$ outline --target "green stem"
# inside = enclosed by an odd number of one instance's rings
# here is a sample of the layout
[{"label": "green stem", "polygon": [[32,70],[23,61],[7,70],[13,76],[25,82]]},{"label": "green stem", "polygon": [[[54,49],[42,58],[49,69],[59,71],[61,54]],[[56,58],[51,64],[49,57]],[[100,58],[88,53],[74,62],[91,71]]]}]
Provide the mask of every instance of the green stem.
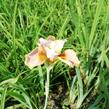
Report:
[{"label": "green stem", "polygon": [[51,68],[52,67],[47,67],[47,80],[45,85],[45,89],[46,95],[44,108],[45,109],[47,108],[48,99],[49,93],[49,84],[50,82],[49,75]]}]

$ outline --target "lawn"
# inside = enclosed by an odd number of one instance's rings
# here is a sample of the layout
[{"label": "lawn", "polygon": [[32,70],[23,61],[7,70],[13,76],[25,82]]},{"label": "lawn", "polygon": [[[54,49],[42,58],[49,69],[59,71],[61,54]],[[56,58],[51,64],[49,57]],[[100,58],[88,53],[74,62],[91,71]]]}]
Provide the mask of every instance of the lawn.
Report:
[{"label": "lawn", "polygon": [[[0,0],[0,109],[109,109],[109,0]],[[62,52],[67,49],[73,49],[76,53],[81,65],[77,67],[71,67],[64,63],[60,61],[55,62],[52,68],[48,74],[48,64],[44,64],[30,69],[25,63],[25,55],[31,52],[34,48],[38,47],[38,42],[40,38],[46,39],[50,35],[54,36],[58,40],[62,40],[66,39],[67,41],[63,47]]]}]

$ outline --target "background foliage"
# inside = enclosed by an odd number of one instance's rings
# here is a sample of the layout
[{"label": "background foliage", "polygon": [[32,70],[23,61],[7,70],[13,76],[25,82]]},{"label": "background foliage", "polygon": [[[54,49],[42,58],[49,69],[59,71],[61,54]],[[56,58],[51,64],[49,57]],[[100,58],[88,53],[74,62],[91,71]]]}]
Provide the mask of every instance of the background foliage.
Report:
[{"label": "background foliage", "polygon": [[46,66],[40,66],[31,70],[27,68],[24,64],[24,56],[34,48],[35,48],[38,40],[41,37],[45,38],[49,35],[54,35],[58,39],[67,39],[67,43],[65,44],[65,48],[73,48],[77,53],[81,62],[80,68],[70,68],[66,65],[60,62],[56,64],[50,74],[50,93],[48,103],[48,109],[74,109],[78,108],[83,109],[109,109],[109,11],[109,0],[0,0],[0,109],[42,109],[44,100],[44,84],[46,80]]}]

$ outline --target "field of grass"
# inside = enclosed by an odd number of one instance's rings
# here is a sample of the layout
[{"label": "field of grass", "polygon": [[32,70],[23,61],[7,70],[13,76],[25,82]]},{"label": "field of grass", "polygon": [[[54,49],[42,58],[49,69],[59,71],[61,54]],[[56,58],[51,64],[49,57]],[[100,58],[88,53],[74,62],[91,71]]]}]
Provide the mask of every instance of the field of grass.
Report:
[{"label": "field of grass", "polygon": [[45,90],[46,76],[47,74],[45,65],[40,66],[36,67],[31,70],[24,64],[25,59],[25,55],[35,48],[39,38],[46,38],[50,35],[54,36],[58,39],[68,39],[63,49],[71,48],[76,51],[78,57],[81,63],[79,68],[71,68],[67,65],[61,62],[57,62],[54,66],[50,73],[49,78],[50,76],[49,94],[47,104],[47,109],[109,109],[109,0],[0,0],[0,109],[43,109],[45,100]]}]

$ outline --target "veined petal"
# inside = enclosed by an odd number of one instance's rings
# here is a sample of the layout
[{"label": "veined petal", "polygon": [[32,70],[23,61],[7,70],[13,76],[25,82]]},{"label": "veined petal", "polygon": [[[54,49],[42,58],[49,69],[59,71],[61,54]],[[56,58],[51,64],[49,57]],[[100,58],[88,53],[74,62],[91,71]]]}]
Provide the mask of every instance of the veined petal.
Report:
[{"label": "veined petal", "polygon": [[31,69],[35,67],[43,64],[46,60],[46,56],[43,51],[41,53],[41,50],[34,49],[34,50],[25,56],[25,64]]},{"label": "veined petal", "polygon": [[63,62],[69,65],[70,66],[79,66],[80,62],[75,52],[76,51],[74,51],[70,49],[66,50],[65,51],[63,54],[59,55],[59,59]]}]

